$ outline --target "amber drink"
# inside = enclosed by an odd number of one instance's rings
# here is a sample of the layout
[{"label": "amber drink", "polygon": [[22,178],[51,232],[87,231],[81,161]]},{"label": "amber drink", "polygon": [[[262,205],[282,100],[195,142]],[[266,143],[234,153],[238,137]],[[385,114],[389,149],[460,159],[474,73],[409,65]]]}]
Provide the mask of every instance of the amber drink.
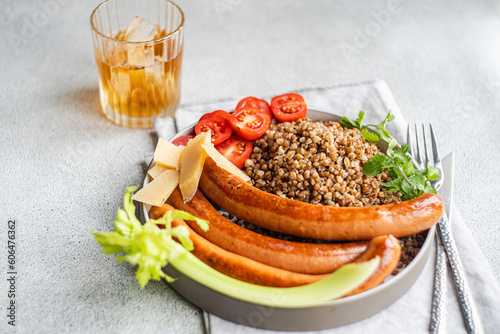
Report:
[{"label": "amber drink", "polygon": [[183,29],[184,17],[179,7],[173,3],[165,0],[149,0],[145,1],[125,0],[110,0],[98,6],[91,16],[91,22],[93,33],[95,56],[99,74],[99,89],[102,111],[107,118],[117,124],[135,128],[151,128],[157,117],[173,116],[180,100],[180,82],[183,45]]}]

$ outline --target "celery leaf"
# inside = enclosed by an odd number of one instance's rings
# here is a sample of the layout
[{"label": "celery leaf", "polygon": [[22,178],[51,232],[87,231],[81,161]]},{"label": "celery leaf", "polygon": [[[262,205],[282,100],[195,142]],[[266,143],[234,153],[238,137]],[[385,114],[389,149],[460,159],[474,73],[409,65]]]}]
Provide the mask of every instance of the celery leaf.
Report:
[{"label": "celery leaf", "polygon": [[[116,258],[117,261],[125,261],[138,266],[136,277],[142,289],[151,279],[158,280],[163,278],[169,282],[174,282],[175,278],[168,276],[161,269],[180,255],[179,248],[172,247],[172,237],[178,238],[184,248],[180,248],[185,252],[193,250],[193,244],[189,236],[189,230],[184,226],[171,227],[172,221],[177,218],[195,220],[204,230],[208,230],[208,223],[183,211],[176,210],[167,212],[163,217],[156,220],[150,220],[142,225],[135,215],[135,207],[132,200],[132,194],[138,187],[128,187],[124,196],[123,209],[118,209],[113,232],[97,233],[93,232],[95,239],[103,248],[102,252],[106,254],[125,254]],[[166,229],[161,229],[158,225],[164,225]]]}]

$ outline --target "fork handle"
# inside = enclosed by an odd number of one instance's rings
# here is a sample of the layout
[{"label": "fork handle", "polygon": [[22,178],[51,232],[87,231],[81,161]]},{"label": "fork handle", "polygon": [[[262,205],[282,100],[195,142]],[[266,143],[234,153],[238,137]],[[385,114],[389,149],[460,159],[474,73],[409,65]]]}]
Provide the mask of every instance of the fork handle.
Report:
[{"label": "fork handle", "polygon": [[435,334],[439,333],[442,325],[441,321],[443,317],[443,309],[445,301],[445,286],[447,270],[446,258],[446,254],[440,237],[436,237],[436,261],[434,281],[434,287],[432,303],[430,334]]},{"label": "fork handle", "polygon": [[452,237],[449,224],[448,219],[444,212],[442,217],[438,223],[437,230],[445,250],[453,277],[456,289],[458,293],[460,304],[467,328],[468,333],[476,333],[476,320],[470,301],[468,288],[467,288],[465,275],[460,261],[458,255],[456,245]]}]

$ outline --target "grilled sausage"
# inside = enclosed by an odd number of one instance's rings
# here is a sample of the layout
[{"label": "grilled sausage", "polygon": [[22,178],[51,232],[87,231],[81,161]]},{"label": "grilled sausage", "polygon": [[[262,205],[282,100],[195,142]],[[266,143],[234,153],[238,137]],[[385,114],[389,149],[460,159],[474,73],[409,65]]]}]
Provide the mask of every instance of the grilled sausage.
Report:
[{"label": "grilled sausage", "polygon": [[[290,287],[308,284],[319,280],[328,276],[328,274],[318,275],[313,275],[297,273],[273,267],[225,250],[210,242],[194,232],[184,220],[180,219],[175,219],[172,223],[172,227],[179,226],[184,226],[188,228],[190,238],[195,246],[192,252],[195,256],[208,265],[224,274],[239,280],[259,285],[277,287]],[[162,208],[166,211],[175,209],[166,203]],[[157,217],[158,210],[149,216],[153,217]]]},{"label": "grilled sausage", "polygon": [[225,210],[241,219],[262,227],[272,230],[306,238],[346,241],[359,240],[368,240],[377,236],[391,234],[398,237],[414,234],[430,228],[439,220],[443,211],[443,202],[439,196],[432,194],[425,194],[415,199],[383,205],[364,207],[334,207],[309,204],[277,196],[260,190],[246,183],[239,178],[219,167],[211,158],[207,157],[199,184],[200,188],[207,197]]},{"label": "grilled sausage", "polygon": [[[171,205],[178,209],[189,212],[195,216],[210,221],[210,229],[205,232],[193,221],[186,221],[194,231],[206,239],[224,249],[266,264],[275,267],[291,271],[309,274],[319,274],[330,273],[347,263],[351,262],[366,250],[368,241],[361,241],[339,244],[323,244],[287,241],[262,235],[244,228],[224,218],[212,205],[198,189],[191,201],[184,203],[181,193],[177,187],[169,198]],[[159,211],[161,208],[152,208],[152,212]],[[160,211],[154,215],[163,215]]]},{"label": "grilled sausage", "polygon": [[[172,226],[184,226],[189,230],[189,234],[194,246],[192,253],[203,262],[222,273],[239,280],[259,285],[278,287],[289,287],[307,284],[317,281],[328,276],[328,274],[316,275],[302,274],[280,269],[252,260],[240,255],[227,251],[208,241],[191,229],[187,223],[181,219],[177,219],[172,222]],[[363,262],[372,259],[378,255],[381,259],[380,264],[375,273],[361,286],[349,294],[350,295],[364,291],[381,283],[392,270],[398,261],[400,253],[400,247],[398,242],[393,236],[380,236],[370,241],[366,250],[355,262]],[[166,203],[159,211],[157,206],[152,208],[153,212],[150,212],[150,217],[155,219],[161,217],[157,215],[175,209]]]},{"label": "grilled sausage", "polygon": [[357,288],[350,292],[347,296],[349,296],[363,292],[381,284],[393,271],[398,263],[401,255],[401,247],[399,241],[393,236],[389,235],[389,236],[376,237],[371,240],[365,253],[364,253],[354,262],[359,263],[373,259],[376,255],[381,257],[379,266],[376,271],[367,281]]}]

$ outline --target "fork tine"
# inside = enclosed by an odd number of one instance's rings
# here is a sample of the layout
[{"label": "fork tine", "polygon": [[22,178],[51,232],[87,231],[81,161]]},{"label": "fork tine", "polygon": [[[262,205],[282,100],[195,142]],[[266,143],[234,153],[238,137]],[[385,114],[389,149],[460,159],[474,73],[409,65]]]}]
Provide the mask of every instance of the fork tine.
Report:
[{"label": "fork tine", "polygon": [[429,124],[431,139],[433,154],[433,162],[434,166],[438,167],[437,164],[441,165],[441,161],[439,155],[437,144],[435,136],[433,129],[432,124]]},{"label": "fork tine", "polygon": [[424,146],[425,158],[425,162],[422,166],[422,168],[426,168],[429,164],[429,156],[427,146],[427,142],[425,132],[425,128],[423,123],[422,126],[423,140]]},{"label": "fork tine", "polygon": [[420,149],[418,133],[416,123],[415,125],[415,132],[416,150],[416,154],[414,158],[415,162],[419,165],[415,166],[420,169],[421,167],[422,169],[422,158],[420,153]]},{"label": "fork tine", "polygon": [[410,127],[411,126],[407,125],[407,133],[406,142],[409,148],[408,150],[408,154],[413,158],[412,142],[410,132]]},{"label": "fork tine", "polygon": [[432,149],[433,153],[433,166],[439,170],[439,177],[438,179],[433,181],[433,185],[436,189],[440,188],[444,181],[441,162],[439,154],[437,145],[437,141],[432,127],[432,124],[429,124],[431,139]]}]

